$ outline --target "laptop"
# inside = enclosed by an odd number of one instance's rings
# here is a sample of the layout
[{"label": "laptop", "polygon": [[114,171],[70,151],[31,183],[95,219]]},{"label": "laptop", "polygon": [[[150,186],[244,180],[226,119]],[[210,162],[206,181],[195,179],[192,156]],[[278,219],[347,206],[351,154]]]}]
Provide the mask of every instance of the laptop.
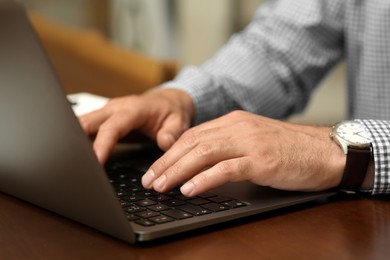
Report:
[{"label": "laptop", "polygon": [[165,194],[159,194],[153,191],[144,190],[138,181],[147,167],[148,155],[151,163],[154,159],[148,148],[140,149],[140,155],[127,154],[128,162],[121,155],[110,159],[110,165],[105,168],[100,165],[92,149],[92,144],[81,128],[64,91],[33,28],[30,23],[22,6],[10,0],[0,0],[0,187],[0,191],[93,228],[111,236],[130,243],[152,240],[212,225],[315,200],[322,200],[336,193],[332,191],[310,193],[282,191],[255,185],[248,182],[230,183],[194,198],[185,198],[177,189]]}]

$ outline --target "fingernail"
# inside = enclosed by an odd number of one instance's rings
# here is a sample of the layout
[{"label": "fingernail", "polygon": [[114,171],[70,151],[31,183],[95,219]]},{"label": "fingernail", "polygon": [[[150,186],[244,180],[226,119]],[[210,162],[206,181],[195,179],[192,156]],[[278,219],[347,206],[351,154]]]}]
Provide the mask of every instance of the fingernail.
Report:
[{"label": "fingernail", "polygon": [[184,184],[180,189],[183,195],[187,196],[191,196],[193,192],[195,187],[193,183],[192,182],[188,182]]},{"label": "fingernail", "polygon": [[166,177],[167,176],[163,175],[161,176],[156,180],[154,182],[153,186],[156,191],[157,189],[157,191],[162,189],[165,185],[166,181]]},{"label": "fingernail", "polygon": [[142,185],[146,188],[150,189],[155,178],[155,174],[153,170],[149,169],[143,176],[141,182],[142,180]]}]

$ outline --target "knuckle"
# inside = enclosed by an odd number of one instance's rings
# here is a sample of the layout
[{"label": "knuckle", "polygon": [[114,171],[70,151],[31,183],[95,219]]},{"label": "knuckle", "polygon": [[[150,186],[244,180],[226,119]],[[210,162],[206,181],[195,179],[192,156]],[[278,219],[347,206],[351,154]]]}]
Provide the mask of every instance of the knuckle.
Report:
[{"label": "knuckle", "polygon": [[117,113],[109,118],[103,123],[99,126],[99,131],[111,131],[116,133],[117,134],[122,135],[126,134],[127,128],[128,119],[126,113],[121,112],[117,112]]},{"label": "knuckle", "polygon": [[218,169],[219,173],[225,176],[228,180],[233,181],[237,181],[243,179],[250,171],[250,162],[249,164],[247,160],[243,160],[240,159],[236,160],[232,160],[224,161],[218,164]]},{"label": "knuckle", "polygon": [[209,181],[206,175],[204,174],[198,174],[197,176],[192,179],[193,184],[197,187],[200,187],[201,188],[209,186]]},{"label": "knuckle", "polygon": [[246,118],[240,121],[238,124],[241,128],[246,129],[258,128],[258,123],[256,121],[249,117],[250,118]]},{"label": "knuckle", "polygon": [[156,174],[161,175],[163,172],[171,182],[174,179],[179,178],[184,175],[183,174],[182,166],[178,163],[171,165],[169,161],[165,158],[162,157],[154,163],[153,164],[150,168],[156,173]]},{"label": "knuckle", "polygon": [[201,143],[203,144],[199,144],[194,151],[197,156],[200,157],[206,157],[210,156],[213,152],[213,146],[208,143]]},{"label": "knuckle", "polygon": [[99,128],[99,131],[116,131],[116,129],[113,123],[109,120],[108,120],[102,124]]},{"label": "knuckle", "polygon": [[100,126],[98,131],[99,133],[105,135],[103,136],[109,137],[114,139],[118,139],[122,137],[123,135],[122,131],[121,130],[117,125],[112,122],[108,120]]},{"label": "knuckle", "polygon": [[181,171],[181,166],[177,164],[175,164],[171,166],[167,172],[167,175],[172,176],[181,176],[183,173],[182,169]]},{"label": "knuckle", "polygon": [[241,118],[247,115],[247,112],[240,110],[235,110],[231,112],[227,115],[234,118]]},{"label": "knuckle", "polygon": [[109,99],[106,104],[104,108],[105,108],[112,112],[117,112],[123,110],[123,109],[126,110],[130,108],[135,106],[139,100],[139,97],[138,97],[134,95],[130,95],[128,96],[120,97]]},{"label": "knuckle", "polygon": [[241,129],[249,129],[258,128],[259,126],[259,122],[251,114],[245,111],[237,110],[230,112],[227,116],[235,122],[236,126]]},{"label": "knuckle", "polygon": [[155,172],[159,172],[163,169],[166,169],[167,163],[168,165],[168,161],[165,157],[161,157],[156,161],[155,161],[151,167]]},{"label": "knuckle", "polygon": [[109,110],[117,107],[118,105],[119,103],[120,105],[121,99],[119,98],[112,98],[114,99],[109,99],[106,104],[104,108]]},{"label": "knuckle", "polygon": [[223,161],[218,164],[217,163],[217,168],[220,174],[226,176],[229,180],[235,173],[235,168],[232,162],[233,161]]},{"label": "knuckle", "polygon": [[91,132],[93,128],[91,123],[89,119],[87,117],[83,116],[81,117],[79,117],[79,122],[82,127],[87,133]]},{"label": "knuckle", "polygon": [[195,131],[187,131],[180,138],[183,144],[186,148],[192,148],[197,145],[198,141],[197,135],[193,132]]},{"label": "knuckle", "polygon": [[250,166],[250,162],[249,160],[241,159],[235,161],[236,171],[240,173],[246,172],[251,168]]}]

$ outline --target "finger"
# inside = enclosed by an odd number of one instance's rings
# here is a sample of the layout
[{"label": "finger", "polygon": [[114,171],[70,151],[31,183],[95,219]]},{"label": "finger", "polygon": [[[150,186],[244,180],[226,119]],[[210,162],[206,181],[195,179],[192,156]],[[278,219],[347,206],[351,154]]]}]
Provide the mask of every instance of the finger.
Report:
[{"label": "finger", "polygon": [[147,172],[143,175],[142,179],[142,183],[145,188],[150,189],[153,187],[153,182],[164,172],[186,154],[194,147],[196,146],[197,142],[196,132],[195,132],[190,129],[181,136],[177,142],[156,161],[152,164]]},{"label": "finger", "polygon": [[104,108],[102,109],[96,110],[88,113],[84,115],[78,117],[79,122],[86,134],[91,135],[96,133],[103,122],[106,121],[109,116],[109,114]]},{"label": "finger", "polygon": [[93,146],[95,152],[100,163],[104,164],[108,158],[110,153],[114,148],[119,139],[121,138],[131,131],[134,127],[133,121],[129,114],[126,118],[119,114],[115,114],[104,122],[105,123],[101,124],[97,133]]},{"label": "finger", "polygon": [[234,145],[226,145],[225,139],[221,139],[213,140],[208,142],[204,142],[198,145],[193,149],[182,157],[158,177],[152,184],[155,190],[161,192],[165,192],[175,187],[184,181],[189,179],[200,172],[200,171],[221,161],[230,159],[239,156],[239,149],[233,149]]},{"label": "finger", "polygon": [[[142,183],[145,188],[149,189],[153,187],[153,182],[163,174],[168,168],[172,166],[188,153],[190,151],[200,143],[207,142],[209,141],[214,142],[219,139],[226,141],[226,131],[231,127],[225,119],[226,118],[221,118],[212,121],[192,128],[183,133],[174,145],[161,157],[154,163],[150,167],[148,171],[143,175],[142,179]],[[235,146],[230,143],[232,148]],[[162,178],[160,181],[163,182]]]},{"label": "finger", "polygon": [[145,188],[150,189],[153,187],[153,183],[157,178],[161,176],[162,173],[170,167],[182,157],[186,154],[185,150],[181,147],[179,143],[177,142],[157,160],[153,163],[142,177],[142,184]]},{"label": "finger", "polygon": [[250,179],[250,173],[253,169],[250,159],[247,157],[240,157],[222,161],[214,166],[196,175],[191,179],[184,184],[180,189],[183,195],[190,197],[195,196],[217,187],[222,185],[228,182],[235,182]]},{"label": "finger", "polygon": [[157,134],[156,138],[158,146],[163,150],[165,151],[169,149],[176,141],[181,135],[184,131],[188,129],[190,124],[188,119],[183,119],[181,115],[177,114],[172,114],[165,120]]}]

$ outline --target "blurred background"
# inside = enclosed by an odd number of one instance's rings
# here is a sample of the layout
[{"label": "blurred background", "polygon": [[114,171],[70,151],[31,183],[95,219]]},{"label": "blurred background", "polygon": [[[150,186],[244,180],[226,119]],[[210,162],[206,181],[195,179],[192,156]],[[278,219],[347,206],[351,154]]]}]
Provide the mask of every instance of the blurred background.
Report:
[{"label": "blurred background", "polygon": [[[114,96],[141,92],[162,82],[171,79],[182,66],[201,64],[223,45],[232,34],[242,29],[250,20],[256,9],[265,0],[93,0],[20,0],[27,8],[35,26],[44,43],[68,93],[84,91],[107,96]],[[290,119],[300,123],[331,124],[346,118],[344,67],[341,63],[326,79],[314,94],[314,97],[304,113]]]}]

